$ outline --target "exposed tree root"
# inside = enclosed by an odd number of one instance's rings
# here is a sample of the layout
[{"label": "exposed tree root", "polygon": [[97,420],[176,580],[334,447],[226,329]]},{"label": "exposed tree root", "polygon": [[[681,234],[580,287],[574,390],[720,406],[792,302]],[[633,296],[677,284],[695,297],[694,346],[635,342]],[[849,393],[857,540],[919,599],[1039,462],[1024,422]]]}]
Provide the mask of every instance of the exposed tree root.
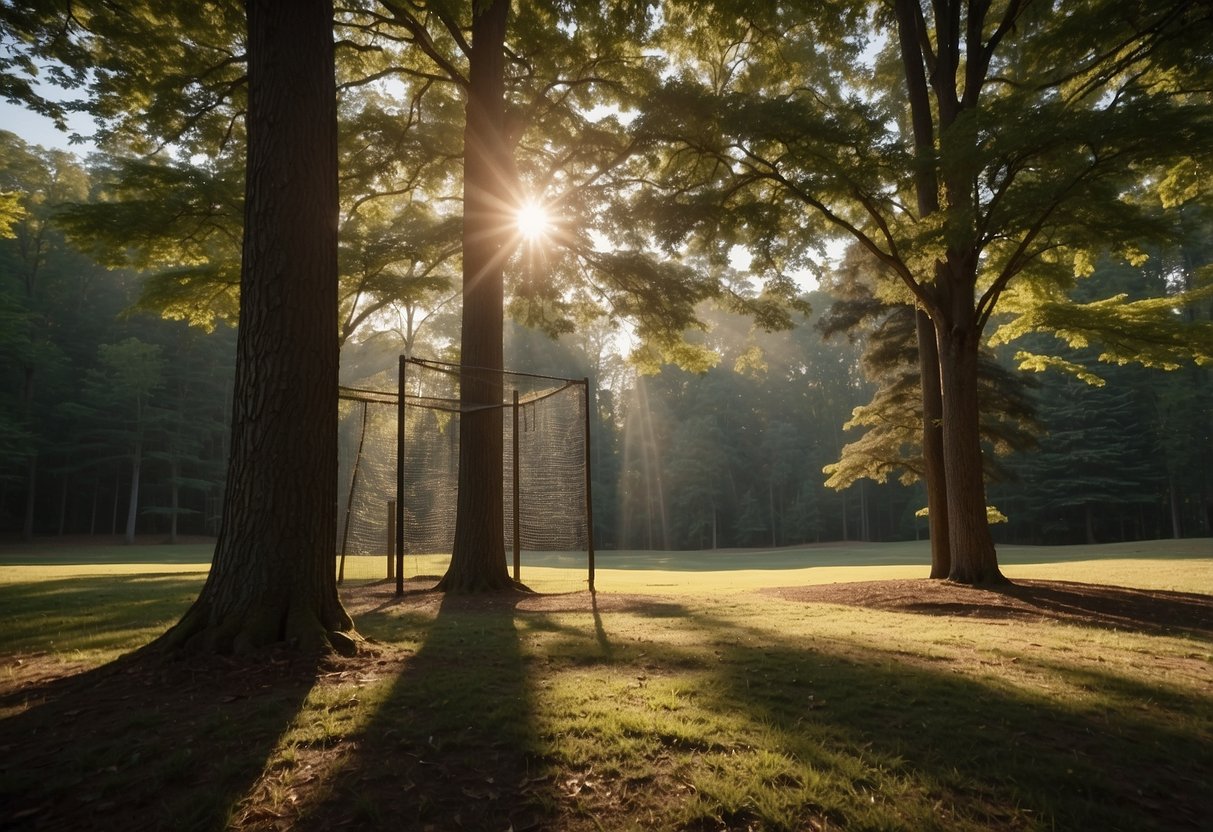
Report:
[{"label": "exposed tree root", "polygon": [[512,592],[523,594],[534,594],[532,590],[524,584],[511,578],[507,575],[456,575],[449,571],[434,587],[435,591],[453,594],[505,593]]},{"label": "exposed tree root", "polygon": [[219,615],[203,595],[176,625],[155,642],[156,647],[166,653],[178,651],[213,653],[223,655],[246,655],[260,652],[272,647],[283,647],[302,654],[323,654],[332,652],[349,657],[357,654],[361,640],[348,616],[343,611],[338,615],[325,615],[306,605],[282,603],[245,604]]},{"label": "exposed tree root", "polygon": [[986,587],[1005,587],[1013,585],[1012,581],[1003,575],[999,570],[995,569],[992,573],[984,573],[976,575],[970,575],[962,573],[958,574],[954,572],[947,577],[947,581],[954,584],[979,588]]}]

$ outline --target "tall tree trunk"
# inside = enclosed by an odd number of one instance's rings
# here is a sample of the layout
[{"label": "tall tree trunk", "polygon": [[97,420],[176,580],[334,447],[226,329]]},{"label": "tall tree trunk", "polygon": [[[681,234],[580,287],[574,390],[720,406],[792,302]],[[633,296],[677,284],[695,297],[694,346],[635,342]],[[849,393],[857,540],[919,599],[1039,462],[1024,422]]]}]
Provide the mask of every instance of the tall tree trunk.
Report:
[{"label": "tall tree trunk", "polygon": [[[28,542],[33,538],[34,521],[35,517],[38,459],[37,447],[35,446],[31,451],[26,464],[26,500],[24,512],[21,539]],[[25,425],[32,426],[34,382],[34,367],[28,364],[24,366],[22,393],[22,408]]]},{"label": "tall tree trunk", "polygon": [[119,512],[120,486],[120,466],[115,465],[115,470],[111,516],[111,535],[115,536],[117,533]]},{"label": "tall tree trunk", "polygon": [[29,454],[26,466],[26,501],[24,512],[21,539],[27,542],[33,540],[35,513],[38,466],[38,455],[36,449]]},{"label": "tall tree trunk", "polygon": [[860,506],[860,539],[865,542],[871,542],[872,537],[871,532],[870,509],[865,480],[861,479],[859,482]]},{"label": "tall tree trunk", "polygon": [[176,544],[178,540],[178,521],[180,502],[180,488],[179,484],[180,470],[180,463],[174,458],[171,463],[170,478],[170,523],[169,544]]},{"label": "tall tree trunk", "polygon": [[1168,477],[1168,498],[1170,518],[1171,534],[1173,539],[1182,539],[1182,511],[1178,488],[1174,472],[1169,472]]},{"label": "tall tree trunk", "polygon": [[774,488],[774,484],[773,479],[768,479],[768,508],[771,531],[771,547],[778,547],[778,538],[776,530],[777,518],[775,503]]},{"label": "tall tree trunk", "polygon": [[947,503],[947,482],[945,474],[942,401],[939,354],[934,326],[929,316],[923,310],[916,310],[916,323],[923,416],[922,443],[928,512],[929,533],[931,550],[931,568],[929,577],[933,579],[947,579],[951,570],[950,539]]},{"label": "tall tree trunk", "polygon": [[125,535],[125,541],[128,545],[134,543],[137,521],[141,471],[143,442],[141,437],[136,439],[131,459],[131,477]]},{"label": "tall tree trunk", "polygon": [[941,328],[938,334],[943,412],[942,418],[951,566],[948,579],[967,584],[994,584],[1006,582],[999,569],[987,518],[977,393],[979,333],[976,327],[962,325]]},{"label": "tall tree trunk", "polygon": [[450,592],[487,591],[514,587],[505,562],[503,500],[503,346],[504,264],[509,255],[513,228],[512,153],[504,135],[504,45],[510,1],[494,0],[490,4],[474,3],[464,142],[463,311],[461,338],[461,411],[459,423],[459,479],[456,528],[451,563],[438,588]]},{"label": "tall tree trunk", "polygon": [[[947,481],[945,476],[939,358],[935,328],[927,312],[920,308],[916,312],[916,322],[923,417],[922,438],[930,540],[932,556],[930,578],[941,579],[948,577],[951,567],[947,498]],[[916,197],[919,216],[925,218],[939,209],[938,181],[934,172],[934,125],[928,84],[924,69],[915,13],[910,0],[896,0],[895,7],[898,23],[898,36],[910,107],[915,150],[919,158],[916,170]]]},{"label": "tall tree trunk", "polygon": [[90,537],[96,533],[97,514],[99,497],[99,477],[95,477],[90,515],[89,532]]},{"label": "tall tree trunk", "polygon": [[60,493],[58,527],[57,531],[59,536],[65,535],[67,524],[67,511],[69,487],[70,476],[66,471],[62,475]]},{"label": "tall tree trunk", "polygon": [[332,648],[353,653],[352,623],[338,599],[335,580],[338,380],[337,230],[337,135],[333,53],[333,9],[331,0],[286,3],[269,0],[248,0],[249,102],[245,224],[231,446],[222,524],[211,572],[197,601],[164,640],[168,646],[187,645],[220,652],[247,652],[280,642],[307,653]]}]

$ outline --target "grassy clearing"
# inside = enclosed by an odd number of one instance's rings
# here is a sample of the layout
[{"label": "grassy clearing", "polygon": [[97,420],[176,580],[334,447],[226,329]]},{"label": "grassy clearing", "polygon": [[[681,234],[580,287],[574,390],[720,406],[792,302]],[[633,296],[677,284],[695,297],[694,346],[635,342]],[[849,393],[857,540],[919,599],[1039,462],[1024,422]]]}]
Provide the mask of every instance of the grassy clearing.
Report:
[{"label": "grassy clearing", "polygon": [[[922,829],[977,830],[1196,829],[1213,817],[1213,637],[1129,627],[1115,630],[1067,623],[926,615],[786,600],[748,588],[922,575],[903,550],[861,550],[875,565],[829,562],[842,554],[817,552],[820,562],[754,569],[754,553],[709,553],[717,570],[603,568],[598,593],[472,604],[416,592],[398,602],[385,584],[350,586],[347,600],[377,656],[304,668],[273,657],[261,664],[177,663],[147,669],[121,662],[66,681],[32,675],[38,652],[94,666],[147,641],[183,611],[200,586],[202,573],[138,574],[111,563],[114,574],[73,577],[22,566],[0,566],[0,649],[8,679],[0,687],[0,805],[12,807],[3,828],[129,828],[131,817],[157,829],[416,829],[703,830]],[[1009,574],[1128,585],[1213,594],[1213,553],[1200,541],[1189,550],[1159,546],[1109,553],[1078,547],[1052,564],[1034,549],[1004,557]],[[805,553],[775,552],[757,557],[796,559]]]},{"label": "grassy clearing", "polygon": [[0,576],[0,654],[53,653],[75,660],[108,661],[156,637],[177,620],[198,593],[204,576],[200,574],[132,574],[68,577],[31,577],[19,582],[6,580],[7,575]]}]

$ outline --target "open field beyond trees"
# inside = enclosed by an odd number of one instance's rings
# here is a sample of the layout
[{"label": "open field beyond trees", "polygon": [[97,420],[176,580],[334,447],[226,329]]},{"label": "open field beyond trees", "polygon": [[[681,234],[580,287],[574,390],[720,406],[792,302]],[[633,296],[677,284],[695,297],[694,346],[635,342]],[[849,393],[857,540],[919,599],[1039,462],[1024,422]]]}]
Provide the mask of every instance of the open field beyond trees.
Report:
[{"label": "open field beyond trees", "polygon": [[[1213,540],[1187,540],[1094,547],[1003,547],[999,558],[1016,585],[998,592],[925,581],[926,544],[875,544],[703,553],[602,553],[596,592],[450,598],[415,587],[399,600],[378,574],[379,560],[350,561],[342,596],[369,648],[366,656],[315,662],[273,654],[255,659],[161,661],[135,651],[175,621],[201,588],[210,546],[0,546],[0,829],[824,830],[829,829],[1208,829],[1213,812]],[[574,571],[533,564],[523,577],[537,587],[577,584]]]}]

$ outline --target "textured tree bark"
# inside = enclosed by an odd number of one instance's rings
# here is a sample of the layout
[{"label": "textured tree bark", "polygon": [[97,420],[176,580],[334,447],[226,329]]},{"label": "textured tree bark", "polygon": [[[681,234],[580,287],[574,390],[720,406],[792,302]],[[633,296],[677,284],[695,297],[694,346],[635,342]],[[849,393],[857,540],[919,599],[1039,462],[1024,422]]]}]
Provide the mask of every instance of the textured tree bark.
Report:
[{"label": "textured tree bark", "polygon": [[169,544],[178,544],[178,514],[180,507],[180,489],[179,485],[180,467],[178,460],[174,459],[171,461],[170,480],[170,521]]},{"label": "textured tree bark", "polygon": [[[24,508],[21,540],[26,543],[33,539],[37,487],[38,461],[38,453],[36,447],[31,450],[26,463],[25,482],[26,500]],[[31,423],[34,391],[34,367],[27,364],[23,369],[22,410],[26,425]]]},{"label": "textured tree bark", "polygon": [[949,328],[938,328],[942,399],[942,420],[950,547],[950,580],[967,584],[998,584],[1007,582],[998,567],[995,549],[987,520],[977,392],[980,333],[973,321],[972,303],[959,298],[948,306],[955,324]]},{"label": "textured tree bark", "polygon": [[[945,475],[939,357],[935,327],[927,312],[920,308],[916,312],[916,321],[923,414],[922,441],[932,557],[930,578],[941,579],[948,577],[951,567],[947,498],[948,485]],[[916,197],[919,217],[926,217],[939,209],[938,183],[931,160],[935,152],[934,129],[929,90],[916,29],[916,18],[909,0],[895,0],[899,42],[907,86],[915,148],[920,158],[916,176]]]},{"label": "textured tree bark", "polygon": [[951,564],[947,501],[947,481],[945,476],[942,401],[940,382],[940,365],[935,329],[930,317],[923,310],[917,310],[916,321],[923,416],[922,441],[927,497],[930,541],[932,557],[929,578],[944,579],[950,575]]},{"label": "textured tree bark", "polygon": [[141,473],[143,440],[141,435],[136,438],[131,460],[131,480],[129,492],[128,508],[125,532],[125,542],[129,545],[135,543]]},{"label": "textured tree bark", "polygon": [[461,341],[462,380],[459,437],[459,480],[456,529],[451,564],[437,588],[448,593],[500,590],[514,587],[505,561],[503,499],[503,334],[504,264],[509,255],[514,224],[512,151],[505,137],[504,46],[510,0],[474,4],[464,143],[463,310]]},{"label": "textured tree bark", "polygon": [[269,0],[248,0],[249,42],[248,151],[240,313],[230,455],[221,529],[211,572],[198,600],[163,640],[165,646],[243,653],[278,644],[302,651],[355,652],[352,623],[337,595],[333,564],[336,537],[338,313],[337,300],[337,145],[331,0],[286,3]]}]

